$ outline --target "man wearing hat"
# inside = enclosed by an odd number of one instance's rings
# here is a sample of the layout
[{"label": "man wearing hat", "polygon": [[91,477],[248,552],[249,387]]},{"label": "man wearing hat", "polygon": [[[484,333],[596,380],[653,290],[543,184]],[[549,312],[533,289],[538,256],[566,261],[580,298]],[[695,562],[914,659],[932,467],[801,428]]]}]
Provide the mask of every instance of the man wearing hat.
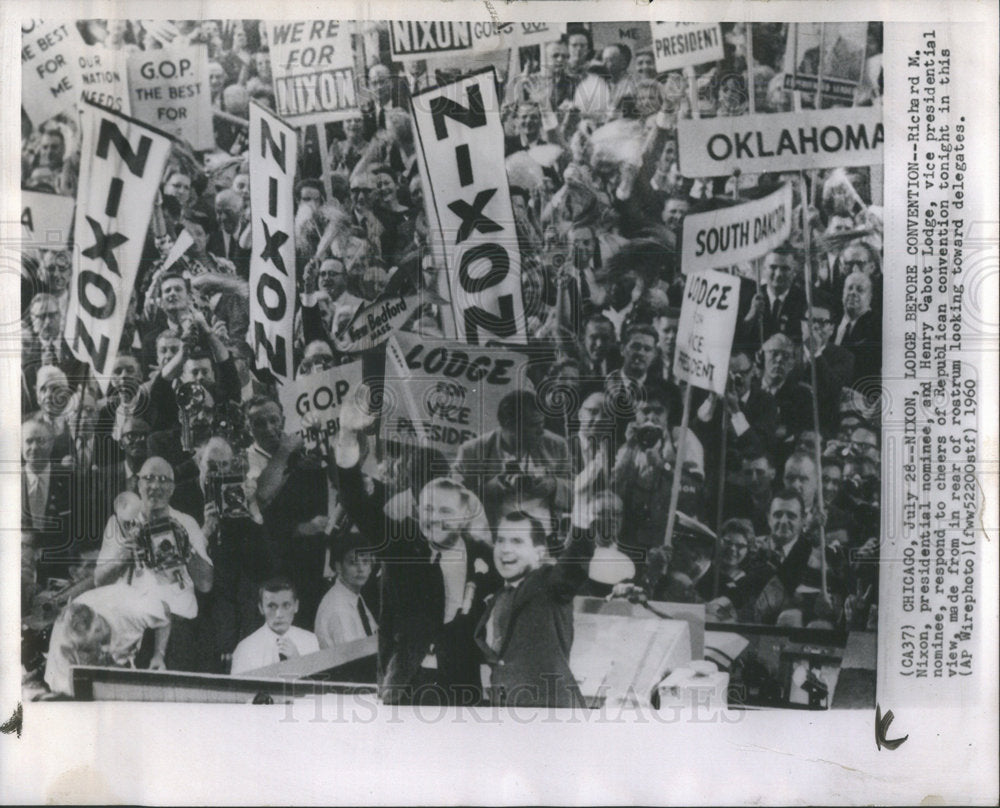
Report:
[{"label": "man wearing hat", "polygon": [[369,581],[373,568],[373,555],[366,551],[364,541],[359,532],[351,531],[336,537],[332,541],[330,561],[336,575],[335,581],[321,601],[317,612],[314,630],[321,648],[329,648],[372,636],[378,629],[377,623],[362,594],[362,590]]}]

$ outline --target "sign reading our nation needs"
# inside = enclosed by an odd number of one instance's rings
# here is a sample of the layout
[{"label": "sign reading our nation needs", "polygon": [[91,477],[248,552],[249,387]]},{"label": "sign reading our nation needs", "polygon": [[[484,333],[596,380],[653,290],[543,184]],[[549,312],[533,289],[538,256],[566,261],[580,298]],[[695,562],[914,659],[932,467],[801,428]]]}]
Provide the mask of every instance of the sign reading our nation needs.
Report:
[{"label": "sign reading our nation needs", "polygon": [[532,387],[525,374],[527,357],[507,349],[496,347],[479,347],[453,342],[435,341],[429,344],[418,335],[404,332],[393,335],[386,343],[385,392],[383,397],[382,426],[384,439],[405,442],[419,442],[438,449],[451,459],[455,456],[460,445],[497,427],[497,404],[509,392]]},{"label": "sign reading our nation needs", "polygon": [[74,269],[65,326],[65,337],[74,355],[90,365],[102,390],[106,390],[110,375],[110,365],[116,356],[158,187],[170,150],[171,141],[167,135],[111,111],[85,103],[81,107],[81,160],[74,232]]},{"label": "sign reading our nation needs", "polygon": [[679,170],[686,176],[704,177],[729,175],[736,169],[750,173],[791,171],[800,169],[882,164],[884,134],[881,107],[855,107],[814,111],[684,120],[678,122]]},{"label": "sign reading our nation needs", "polygon": [[79,77],[77,71],[77,58],[85,43],[73,22],[49,20],[29,19],[22,21],[21,63],[22,71],[22,89],[21,104],[33,125],[37,127],[53,116],[70,109],[79,99]]},{"label": "sign reading our nation needs", "polygon": [[359,108],[351,37],[352,27],[351,23],[335,20],[310,20],[269,24],[269,40],[277,113],[284,118],[300,123],[308,119],[322,118],[326,122],[348,117]]},{"label": "sign reading our nation needs", "polygon": [[339,430],[339,417],[341,408],[348,396],[356,393],[362,382],[362,365],[361,360],[308,375],[300,376],[279,388],[279,396],[286,418],[286,429],[292,433],[298,433],[302,436],[307,449],[326,450]]},{"label": "sign reading our nation needs", "polygon": [[34,191],[23,190],[21,194],[21,223],[23,228],[22,235],[24,246],[48,249],[63,249],[67,246],[73,222],[75,201],[73,197]]},{"label": "sign reading our nation needs", "polygon": [[292,341],[296,278],[293,189],[296,166],[297,139],[295,130],[258,104],[251,103],[249,120],[249,152],[252,250],[250,262],[250,322],[247,339],[253,350],[257,368],[268,368],[274,377],[283,384],[293,376]]},{"label": "sign reading our nation needs", "polygon": [[130,54],[128,60],[128,78],[132,111],[135,117],[161,128],[190,144],[196,150],[213,149],[215,145],[210,90],[208,82],[208,54],[206,45],[186,45],[148,51],[138,51]]},{"label": "sign reading our nation needs", "polygon": [[728,368],[738,309],[740,278],[712,270],[707,270],[700,273],[688,275],[680,314],[673,370],[676,377],[694,386],[724,395],[728,376]]},{"label": "sign reading our nation needs", "polygon": [[723,59],[724,54],[721,27],[717,24],[677,22],[651,22],[652,44],[657,72],[661,73]]},{"label": "sign reading our nation needs", "polygon": [[405,62],[445,55],[457,55],[544,44],[558,39],[565,31],[565,24],[542,22],[510,22],[428,21],[406,20],[389,22],[390,42],[393,61]]},{"label": "sign reading our nation needs", "polygon": [[493,68],[414,95],[414,123],[418,139],[417,154],[431,226],[440,229],[444,248],[457,336],[470,344],[480,344],[492,337],[521,345],[527,340],[521,290],[520,255],[506,173],[503,169],[504,136]]},{"label": "sign reading our nation needs", "polygon": [[787,239],[791,232],[792,202],[791,186],[786,184],[763,198],[702,213],[691,214],[685,217],[683,227],[682,271],[687,274],[707,269],[727,267],[763,256]]},{"label": "sign reading our nation needs", "polygon": [[87,48],[76,56],[76,67],[79,80],[79,93],[82,100],[103,106],[128,115],[131,109],[128,86],[128,54],[124,51],[100,47]]}]

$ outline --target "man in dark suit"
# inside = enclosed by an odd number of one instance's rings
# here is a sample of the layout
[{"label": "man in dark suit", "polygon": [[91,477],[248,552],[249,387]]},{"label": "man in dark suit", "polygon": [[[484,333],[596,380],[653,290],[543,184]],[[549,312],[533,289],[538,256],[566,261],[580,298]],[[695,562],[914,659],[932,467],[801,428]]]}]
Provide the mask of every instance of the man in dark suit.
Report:
[{"label": "man in dark suit", "polygon": [[854,272],[845,279],[843,297],[844,315],[837,327],[834,337],[834,344],[849,350],[854,356],[854,372],[850,384],[855,387],[864,379],[878,379],[881,374],[881,323],[877,321],[871,308],[872,300],[872,282],[870,277],[861,272]]},{"label": "man in dark suit", "polygon": [[581,383],[589,389],[603,387],[604,379],[611,373],[621,367],[622,357],[618,347],[614,324],[604,314],[594,313],[587,318],[583,327],[583,336],[581,342],[582,363],[581,368]]},{"label": "man in dark suit", "polygon": [[588,564],[594,549],[592,538],[580,525],[574,525],[572,538],[555,565],[541,563],[546,545],[546,531],[540,521],[523,512],[513,512],[502,517],[497,525],[493,551],[494,564],[505,583],[480,619],[476,629],[476,641],[491,667],[491,702],[503,706],[566,708],[586,706],[569,664],[573,635],[573,598],[587,580]]},{"label": "man in dark suit", "polygon": [[571,467],[566,440],[544,429],[544,417],[534,393],[529,391],[515,391],[504,396],[498,404],[497,417],[500,427],[480,437],[471,439],[460,446],[454,467],[455,474],[467,488],[478,495],[485,508],[487,516],[492,522],[513,499],[518,499],[517,509],[523,508],[525,500],[540,500],[542,505],[556,512],[567,512],[571,505]]},{"label": "man in dark suit", "polygon": [[67,577],[70,566],[79,562],[78,551],[85,548],[71,548],[73,542],[70,522],[71,510],[71,470],[65,467],[54,467],[50,461],[54,436],[51,426],[44,422],[30,419],[22,424],[22,467],[21,528],[30,538],[31,551],[35,561],[35,577],[40,584],[50,577]]},{"label": "man in dark suit", "polygon": [[239,246],[240,227],[244,213],[242,197],[234,191],[225,188],[215,196],[215,212],[217,226],[210,231],[206,248],[208,253],[219,258],[225,258],[235,266],[238,275],[245,280],[249,279],[250,250]]},{"label": "man in dark suit", "polygon": [[804,382],[810,383],[809,357],[811,352],[815,361],[818,392],[818,405],[822,431],[829,436],[836,428],[840,398],[842,389],[851,385],[854,375],[855,360],[852,352],[831,342],[836,323],[833,318],[833,306],[825,294],[815,292],[810,317],[807,313],[802,323],[803,345],[803,355],[799,375]]},{"label": "man in dark suit", "polygon": [[806,309],[806,301],[803,291],[794,283],[799,273],[796,256],[791,249],[782,248],[767,254],[764,264],[765,282],[755,298],[745,321],[762,321],[763,341],[780,332],[797,343],[801,338],[801,322]]},{"label": "man in dark suit", "polygon": [[361,104],[365,139],[370,140],[377,132],[386,130],[386,111],[393,108],[408,111],[409,105],[409,90],[403,77],[393,75],[389,67],[381,64],[375,64],[368,70],[368,100]]},{"label": "man in dark suit", "polygon": [[28,412],[40,408],[36,393],[38,369],[48,365],[56,366],[65,373],[71,388],[75,390],[81,383],[87,367],[73,356],[63,336],[64,319],[58,299],[52,294],[41,292],[32,297],[29,309],[29,329],[22,340],[21,351],[22,383],[22,412]]},{"label": "man in dark suit", "polygon": [[[803,430],[812,429],[812,389],[796,372],[797,347],[786,335],[778,333],[771,336],[763,345],[764,367],[761,379],[761,388],[773,397],[776,404],[776,427],[775,431],[776,445],[789,449],[787,442]],[[777,461],[782,464],[787,454],[779,448],[776,454]]]},{"label": "man in dark suit", "polygon": [[473,538],[468,531],[474,503],[468,490],[444,477],[425,484],[418,498],[417,519],[389,520],[383,512],[385,493],[379,484],[369,496],[360,470],[361,450],[358,435],[374,423],[375,417],[363,411],[352,399],[341,410],[340,428],[334,450],[342,504],[382,563],[382,600],[379,621],[378,679],[382,700],[389,703],[417,703],[474,704],[481,700],[479,656],[472,634],[485,609],[485,598],[500,586],[488,545]]}]

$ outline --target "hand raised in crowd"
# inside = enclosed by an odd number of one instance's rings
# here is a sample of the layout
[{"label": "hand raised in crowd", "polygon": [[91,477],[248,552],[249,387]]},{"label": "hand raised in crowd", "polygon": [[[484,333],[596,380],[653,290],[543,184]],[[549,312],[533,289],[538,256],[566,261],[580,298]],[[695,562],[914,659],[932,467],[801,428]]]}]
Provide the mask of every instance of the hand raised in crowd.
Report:
[{"label": "hand raised in crowd", "polygon": [[204,521],[202,527],[203,532],[207,538],[211,539],[216,533],[219,527],[220,521],[218,508],[215,502],[208,501],[205,504],[203,512]]},{"label": "hand raised in crowd", "polygon": [[340,414],[340,434],[347,432],[356,435],[367,430],[376,420],[376,414],[370,411],[371,393],[370,388],[366,385],[360,385],[357,390],[356,394],[347,398],[342,406]]},{"label": "hand raised in crowd", "polygon": [[763,315],[768,308],[769,304],[766,294],[762,291],[758,290],[751,300],[751,304],[743,321],[748,323],[754,321]]}]

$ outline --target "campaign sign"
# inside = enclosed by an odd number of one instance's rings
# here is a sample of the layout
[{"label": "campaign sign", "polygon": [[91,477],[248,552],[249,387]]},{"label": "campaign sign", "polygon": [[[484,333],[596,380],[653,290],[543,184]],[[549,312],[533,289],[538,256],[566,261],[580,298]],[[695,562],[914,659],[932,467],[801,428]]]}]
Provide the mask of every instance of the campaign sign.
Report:
[{"label": "campaign sign", "polygon": [[724,395],[727,381],[729,360],[735,329],[739,299],[739,277],[712,270],[707,270],[698,274],[688,274],[679,322],[673,371],[676,377],[694,386]]},{"label": "campaign sign", "polygon": [[746,173],[775,172],[882,164],[884,135],[881,107],[854,107],[786,113],[679,120],[678,125],[679,170],[686,176],[702,177],[730,175],[737,168]]},{"label": "campaign sign", "polygon": [[32,124],[37,128],[50,118],[73,107],[79,99],[79,77],[77,73],[77,58],[85,43],[73,22],[35,19],[25,19],[21,25],[22,38],[21,45],[22,89],[21,104]]},{"label": "campaign sign", "polygon": [[170,152],[171,139],[163,133],[106,109],[83,103],[81,113],[82,140],[80,174],[74,226],[74,266],[65,325],[65,337],[74,355],[90,365],[102,390],[106,390],[110,377],[110,365],[117,354],[160,179]]},{"label": "campaign sign", "polygon": [[403,20],[389,22],[390,44],[393,61],[408,62],[445,55],[457,56],[488,52],[515,47],[539,45],[558,40],[565,31],[565,24],[544,22],[436,21]]},{"label": "campaign sign", "polygon": [[790,236],[792,215],[792,193],[790,185],[784,184],[777,190],[763,198],[706,212],[687,215],[683,223],[682,271],[686,274],[695,273],[707,269],[722,268],[759,258],[785,241]]},{"label": "campaign sign", "polygon": [[652,43],[650,24],[638,21],[605,21],[591,23],[591,34],[595,54],[599,57],[604,47],[620,43],[625,44],[630,50],[633,56],[640,51],[651,49]]},{"label": "campaign sign", "polygon": [[362,305],[355,314],[350,322],[336,338],[336,349],[345,353],[354,353],[368,350],[382,344],[412,316],[417,306],[417,295],[379,298],[370,304]]},{"label": "campaign sign", "polygon": [[418,143],[417,154],[428,207],[429,222],[441,232],[458,338],[471,344],[481,344],[491,337],[522,345],[527,340],[521,288],[520,257],[506,172],[502,170],[504,155],[504,133],[501,121],[495,74],[490,68],[414,95],[413,118]]},{"label": "campaign sign", "polygon": [[23,228],[22,235],[24,246],[46,249],[66,249],[73,222],[75,203],[73,197],[35,191],[23,190],[21,194],[21,223]]},{"label": "campaign sign", "polygon": [[128,60],[128,79],[133,116],[188,142],[196,150],[207,150],[215,148],[210,88],[208,82],[208,54],[206,45],[188,45],[130,53]]},{"label": "campaign sign", "polygon": [[333,121],[349,117],[359,109],[350,23],[336,20],[291,21],[269,23],[269,40],[277,114],[298,124],[311,120]]},{"label": "campaign sign", "polygon": [[252,251],[250,261],[250,320],[247,341],[253,349],[257,369],[267,368],[280,383],[293,377],[292,341],[296,279],[293,188],[296,169],[297,137],[294,129],[260,105],[253,102],[250,106],[249,126],[250,198]]},{"label": "campaign sign", "polygon": [[76,58],[76,66],[80,98],[85,101],[109,108],[127,115],[131,109],[128,87],[128,54],[124,51],[95,46],[81,51]]},{"label": "campaign sign", "polygon": [[525,375],[527,357],[505,348],[472,346],[452,341],[427,343],[420,335],[404,332],[392,335],[386,343],[385,388],[382,411],[382,432],[386,440],[421,444],[439,449],[448,459],[455,458],[460,444],[498,428],[497,405],[507,393],[531,387]]},{"label": "campaign sign", "polygon": [[325,453],[339,430],[339,417],[341,408],[349,395],[355,394],[362,382],[362,365],[361,360],[307,375],[298,376],[294,381],[283,385],[279,390],[279,396],[286,419],[286,431],[301,434],[307,449]]},{"label": "campaign sign", "polygon": [[712,24],[677,22],[651,22],[652,44],[657,72],[661,73],[680,69],[722,59],[724,55],[721,28],[718,24]]}]

